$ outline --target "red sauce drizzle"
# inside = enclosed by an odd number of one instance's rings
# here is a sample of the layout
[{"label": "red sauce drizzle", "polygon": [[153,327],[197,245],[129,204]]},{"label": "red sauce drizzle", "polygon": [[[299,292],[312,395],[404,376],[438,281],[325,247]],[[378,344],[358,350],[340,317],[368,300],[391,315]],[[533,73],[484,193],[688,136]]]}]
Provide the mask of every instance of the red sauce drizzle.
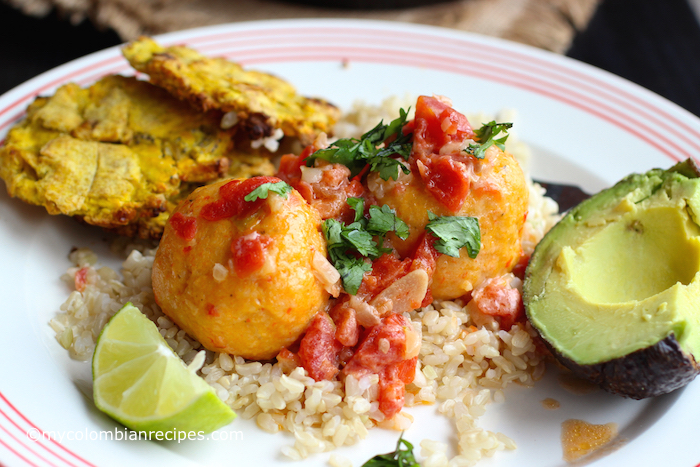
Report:
[{"label": "red sauce drizzle", "polygon": [[196,219],[190,216],[186,216],[179,212],[177,212],[168,219],[170,224],[178,236],[188,241],[192,240],[196,237],[197,228]]},{"label": "red sauce drizzle", "polygon": [[200,212],[200,216],[205,219],[211,221],[216,221],[229,218],[235,216],[243,217],[257,210],[265,200],[259,199],[249,202],[244,199],[248,194],[260,186],[266,183],[275,183],[281,181],[278,177],[255,177],[244,180],[233,180],[223,185],[219,189],[219,199],[203,206]]}]

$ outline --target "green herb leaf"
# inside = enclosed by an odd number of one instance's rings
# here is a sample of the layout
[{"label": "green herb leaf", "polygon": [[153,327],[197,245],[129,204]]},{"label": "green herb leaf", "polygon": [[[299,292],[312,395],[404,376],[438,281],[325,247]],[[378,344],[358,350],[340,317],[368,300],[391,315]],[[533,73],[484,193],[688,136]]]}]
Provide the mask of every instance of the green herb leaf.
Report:
[{"label": "green herb leaf", "polygon": [[271,182],[265,183],[259,186],[244,197],[244,200],[250,202],[255,201],[258,199],[267,199],[269,192],[273,192],[285,198],[286,199],[293,188],[284,181],[279,182]]},{"label": "green herb leaf", "polygon": [[[513,123],[497,123],[493,121],[490,122],[482,125],[480,129],[475,130],[476,137],[478,138],[479,143],[470,144],[464,151],[473,156],[479,159],[484,159],[486,150],[491,146],[495,145],[503,151],[505,148],[505,143],[508,137],[507,130],[513,127]],[[504,136],[497,138],[500,134],[504,134]]]},{"label": "green herb leaf", "polygon": [[474,217],[458,216],[437,216],[428,210],[429,221],[425,228],[438,239],[433,246],[439,252],[454,257],[460,257],[459,249],[466,247],[470,258],[476,258],[481,246],[481,237],[478,219]]},{"label": "green herb leaf", "polygon": [[[380,208],[374,205],[369,207],[369,219],[364,217],[364,206],[365,200],[361,198],[348,198],[347,202],[355,211],[355,221],[345,226],[335,219],[328,219],[321,225],[327,241],[328,254],[331,262],[341,275],[344,289],[350,294],[356,294],[361,284],[363,274],[371,270],[371,263],[364,258],[376,259],[390,250],[381,247],[385,235],[391,231],[395,231],[398,236],[403,239],[407,238],[409,233],[408,226],[399,218],[392,209],[385,205]],[[375,236],[382,241],[378,244],[375,240]]]},{"label": "green herb leaf", "polygon": [[365,272],[371,271],[372,267],[370,262],[366,261],[362,258],[353,257],[343,254],[338,254],[335,259],[334,264],[340,275],[345,291],[350,294],[353,295],[357,294]]},{"label": "green herb leaf", "polygon": [[[358,175],[366,165],[370,165],[370,170],[378,172],[381,178],[385,180],[391,178],[398,179],[400,169],[407,174],[411,171],[392,156],[398,155],[407,161],[412,147],[412,134],[403,135],[403,128],[407,122],[407,111],[400,109],[400,117],[385,125],[381,122],[371,130],[362,135],[359,140],[354,138],[340,139],[332,143],[329,147],[315,152],[306,159],[306,166],[313,166],[316,159],[320,159],[344,165],[350,169],[352,176]],[[381,147],[387,140],[394,137],[392,141]]]},{"label": "green herb leaf", "polygon": [[396,215],[395,211],[387,205],[383,205],[380,209],[377,205],[371,205],[369,211],[370,218],[367,227],[367,231],[373,235],[384,236],[389,232],[394,231],[398,237],[404,240],[409,236],[409,228],[407,224],[399,218]]},{"label": "green herb leaf", "polygon": [[365,230],[363,223],[358,222],[354,222],[344,227],[341,235],[351,249],[353,249],[363,256],[374,258],[379,256],[377,244],[373,239],[373,235]]},{"label": "green herb leaf", "polygon": [[358,222],[364,218],[364,202],[365,202],[364,198],[354,197],[349,197],[346,202],[350,205],[355,212],[354,222]]},{"label": "green herb leaf", "polygon": [[[404,439],[403,440],[403,432],[399,438],[395,451],[390,453],[376,456],[364,463],[362,467],[420,467],[413,453],[413,445]],[[402,444],[404,447],[402,450]]]},{"label": "green herb leaf", "polygon": [[406,175],[410,174],[410,169],[399,161],[399,160],[388,157],[375,157],[370,160],[370,171],[378,172],[380,176],[383,180],[389,180],[389,178],[393,178],[394,180],[398,180],[399,174],[399,169],[403,171]]}]

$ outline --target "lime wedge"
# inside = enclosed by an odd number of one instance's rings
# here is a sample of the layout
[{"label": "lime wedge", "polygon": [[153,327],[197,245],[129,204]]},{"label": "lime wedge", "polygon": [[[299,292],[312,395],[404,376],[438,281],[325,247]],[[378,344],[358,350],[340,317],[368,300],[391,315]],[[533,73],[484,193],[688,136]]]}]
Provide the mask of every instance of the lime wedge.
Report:
[{"label": "lime wedge", "polygon": [[182,432],[211,432],[231,422],[237,415],[217,397],[213,389],[201,378],[188,369],[182,360],[171,349],[157,330],[156,326],[131,303],[127,303],[105,326],[98,339],[92,361],[94,402],[99,409],[132,430],[150,432],[165,432],[174,430]]}]

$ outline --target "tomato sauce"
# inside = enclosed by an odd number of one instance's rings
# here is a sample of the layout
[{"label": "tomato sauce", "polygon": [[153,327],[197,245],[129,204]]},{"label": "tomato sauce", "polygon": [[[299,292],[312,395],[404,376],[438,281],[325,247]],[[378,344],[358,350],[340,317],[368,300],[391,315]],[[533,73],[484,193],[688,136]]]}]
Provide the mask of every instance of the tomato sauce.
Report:
[{"label": "tomato sauce", "polygon": [[177,235],[185,240],[190,241],[195,238],[197,230],[196,218],[190,216],[186,216],[179,212],[177,212],[170,217],[168,221],[173,228]]},{"label": "tomato sauce", "polygon": [[332,218],[344,222],[351,222],[355,213],[346,202],[349,197],[358,197],[363,196],[365,190],[359,177],[350,178],[351,173],[348,168],[340,164],[326,164],[318,167],[323,171],[319,180],[311,183],[303,180],[301,167],[305,166],[305,159],[314,152],[314,146],[309,146],[298,156],[290,154],[282,156],[278,176],[299,192],[304,199],[317,210],[323,220]]},{"label": "tomato sauce", "polygon": [[247,276],[262,268],[265,262],[265,255],[266,249],[272,242],[272,238],[266,235],[262,235],[256,232],[251,233],[234,239],[231,244],[231,248],[232,258],[235,270],[240,276]]},{"label": "tomato sauce", "polygon": [[251,192],[260,186],[266,183],[275,183],[281,181],[278,177],[255,177],[250,179],[240,180],[234,180],[219,187],[219,199],[203,206],[200,212],[200,216],[205,219],[211,221],[216,221],[233,217],[244,217],[255,211],[263,204],[265,200],[259,199],[252,201],[245,201],[245,197]]},{"label": "tomato sauce", "polygon": [[412,167],[421,177],[428,191],[442,204],[453,212],[458,212],[470,190],[470,174],[475,159],[457,150],[447,154],[440,154],[443,147],[457,143],[457,147],[466,140],[476,137],[466,117],[434,97],[420,96],[417,102],[413,138],[413,147],[410,160]]},{"label": "tomato sauce", "polygon": [[335,340],[335,325],[329,315],[324,312],[320,312],[314,318],[301,341],[298,356],[301,364],[307,371],[312,378],[317,381],[332,379],[340,371],[338,365],[338,355],[342,345]]},{"label": "tomato sauce", "polygon": [[405,384],[412,382],[415,374],[417,358],[406,359],[406,328],[412,326],[410,322],[401,315],[391,314],[381,320],[381,323],[366,330],[366,334],[355,350],[354,355],[348,362],[343,370],[344,375],[354,375],[357,379],[368,374],[377,374],[380,378],[379,382],[380,390],[379,394],[380,410],[388,419],[392,417],[403,408]]},{"label": "tomato sauce", "polygon": [[496,317],[500,324],[501,328],[507,331],[517,322],[523,320],[525,316],[524,307],[520,291],[516,288],[512,288],[505,280],[499,279],[494,279],[486,282],[485,286],[475,291],[472,296],[472,300],[480,312],[487,315]]}]

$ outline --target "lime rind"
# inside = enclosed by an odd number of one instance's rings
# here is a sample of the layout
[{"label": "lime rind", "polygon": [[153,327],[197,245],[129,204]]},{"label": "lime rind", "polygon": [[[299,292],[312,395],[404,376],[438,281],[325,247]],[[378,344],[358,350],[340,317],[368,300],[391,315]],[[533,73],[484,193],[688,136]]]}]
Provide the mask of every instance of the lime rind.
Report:
[{"label": "lime rind", "polygon": [[98,338],[92,363],[95,405],[103,412],[133,430],[149,432],[181,431],[185,432],[208,433],[226,425],[236,418],[236,414],[222,401],[217,397],[213,389],[202,379],[192,372],[167,344],[154,323],[128,302],[104,327]]}]

